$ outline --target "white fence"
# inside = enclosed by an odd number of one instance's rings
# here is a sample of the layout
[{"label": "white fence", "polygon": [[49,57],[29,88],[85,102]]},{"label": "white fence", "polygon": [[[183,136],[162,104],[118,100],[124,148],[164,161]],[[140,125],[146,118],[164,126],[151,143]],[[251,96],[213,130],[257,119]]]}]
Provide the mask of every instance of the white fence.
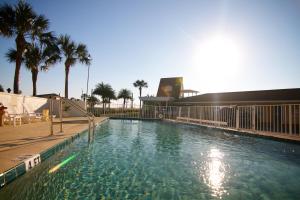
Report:
[{"label": "white fence", "polygon": [[[2,92],[0,92],[0,101],[4,106],[8,108],[7,112],[11,114],[15,114],[36,113],[41,113],[45,109],[49,109],[49,102],[47,98],[34,97],[30,96],[26,96],[18,94],[13,94]],[[72,107],[67,105],[63,105],[64,112],[63,113],[64,117],[77,117],[84,116],[79,111]],[[54,101],[53,109],[53,113],[57,116],[59,115],[59,103],[58,101]],[[74,101],[77,105],[83,108],[84,108],[84,102],[82,101]]]},{"label": "white fence", "polygon": [[105,113],[101,112],[96,109],[89,109],[96,116],[104,116],[120,118],[130,118],[153,119],[160,119],[158,118],[170,119],[192,123],[197,123],[202,125],[239,130],[243,130],[253,132],[264,132],[299,135],[300,129],[300,104],[281,104],[277,105],[267,105],[227,106],[170,106],[166,107],[162,106],[143,106],[141,112],[137,109],[116,108],[112,109],[107,109]]}]

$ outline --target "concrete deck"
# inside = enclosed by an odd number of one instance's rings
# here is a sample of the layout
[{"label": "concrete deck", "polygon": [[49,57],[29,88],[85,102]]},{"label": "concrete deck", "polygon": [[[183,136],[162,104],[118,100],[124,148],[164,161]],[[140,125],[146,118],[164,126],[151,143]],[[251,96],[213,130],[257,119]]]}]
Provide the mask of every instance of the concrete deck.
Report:
[{"label": "concrete deck", "polygon": [[[25,158],[21,158],[25,156],[39,153],[51,147],[76,134],[83,131],[88,128],[87,118],[83,117],[77,117],[75,118],[64,118],[63,129],[63,135],[54,135],[59,133],[59,124],[56,123],[54,126],[54,134],[52,137],[50,134],[50,126],[49,122],[37,122],[28,124],[24,124],[16,127],[8,126],[0,127],[0,174],[7,170],[19,164]],[[98,117],[94,119],[96,124],[102,122],[108,118],[102,117]],[[54,120],[55,123],[59,120]]]}]

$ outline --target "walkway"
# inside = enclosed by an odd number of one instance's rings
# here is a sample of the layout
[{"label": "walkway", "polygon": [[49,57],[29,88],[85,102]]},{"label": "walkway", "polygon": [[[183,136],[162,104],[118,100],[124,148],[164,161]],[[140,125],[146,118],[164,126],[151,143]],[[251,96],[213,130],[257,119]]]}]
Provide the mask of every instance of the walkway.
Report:
[{"label": "walkway", "polygon": [[[50,129],[49,122],[39,122],[28,124],[24,124],[20,126],[12,127],[14,126],[8,126],[0,127],[0,174],[7,170],[19,164],[26,156],[36,154],[41,152],[49,148],[78,133],[83,131],[88,128],[87,118],[82,117],[78,117],[74,118],[64,118],[63,129],[63,135],[57,134],[59,131],[59,124],[54,125],[54,135],[50,137]],[[107,119],[108,118],[102,117],[95,118],[95,123],[97,124]]]}]

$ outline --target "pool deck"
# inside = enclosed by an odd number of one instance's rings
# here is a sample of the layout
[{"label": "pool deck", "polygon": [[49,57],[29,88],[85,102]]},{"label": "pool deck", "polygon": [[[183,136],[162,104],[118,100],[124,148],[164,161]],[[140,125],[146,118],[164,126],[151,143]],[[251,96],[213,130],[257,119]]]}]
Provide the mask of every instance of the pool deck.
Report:
[{"label": "pool deck", "polygon": [[[63,134],[59,134],[59,128],[58,119],[54,120],[54,134],[52,137],[50,134],[50,122],[37,122],[28,124],[24,124],[15,127],[9,126],[0,127],[0,174],[11,168],[17,165],[22,162],[27,155],[37,154],[87,129],[88,127],[87,119],[84,117],[74,117],[70,118],[63,118]],[[107,119],[106,117],[95,117],[95,124],[99,124]]]}]

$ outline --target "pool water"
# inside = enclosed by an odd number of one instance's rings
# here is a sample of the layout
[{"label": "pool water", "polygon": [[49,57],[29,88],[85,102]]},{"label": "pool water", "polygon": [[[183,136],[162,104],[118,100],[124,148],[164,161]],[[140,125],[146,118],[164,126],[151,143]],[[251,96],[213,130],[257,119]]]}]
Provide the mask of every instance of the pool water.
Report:
[{"label": "pool water", "polygon": [[[300,145],[291,144],[264,139],[237,135],[223,131],[206,128],[162,122],[119,120],[110,120],[97,128],[94,140],[89,143],[86,134],[64,149],[31,171],[0,190],[0,199],[141,199],[227,199],[300,199]],[[53,173],[48,173],[51,168],[69,158],[69,162]]]}]

